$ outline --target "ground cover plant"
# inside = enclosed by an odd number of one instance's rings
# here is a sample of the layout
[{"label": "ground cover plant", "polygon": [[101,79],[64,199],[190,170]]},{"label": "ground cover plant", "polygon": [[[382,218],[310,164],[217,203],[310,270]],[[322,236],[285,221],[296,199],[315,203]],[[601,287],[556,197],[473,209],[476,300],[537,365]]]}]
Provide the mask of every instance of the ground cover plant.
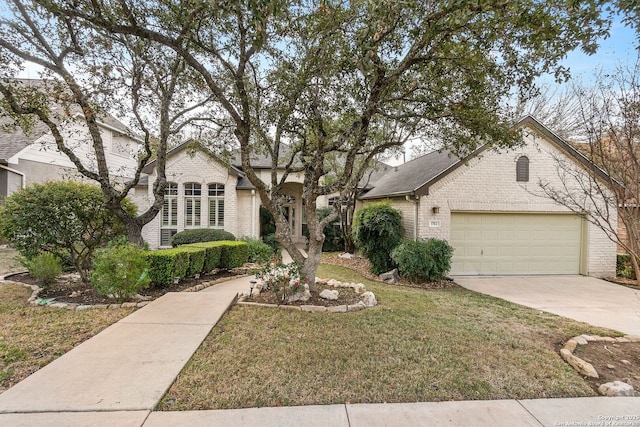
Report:
[{"label": "ground cover plant", "polygon": [[133,309],[120,309],[73,311],[31,306],[27,303],[31,290],[19,284],[0,283],[0,393],[99,332],[131,313]]},{"label": "ground cover plant", "polygon": [[379,303],[377,307],[353,313],[309,313],[269,308],[234,306],[214,329],[165,396],[159,406],[160,410],[187,410],[265,406],[379,402],[403,402],[452,400],[591,396],[596,393],[557,355],[558,348],[569,338],[582,333],[609,335],[613,332],[513,304],[456,287],[434,290],[390,286],[370,281],[343,267],[322,265],[318,275],[344,281],[362,282],[375,293]]}]

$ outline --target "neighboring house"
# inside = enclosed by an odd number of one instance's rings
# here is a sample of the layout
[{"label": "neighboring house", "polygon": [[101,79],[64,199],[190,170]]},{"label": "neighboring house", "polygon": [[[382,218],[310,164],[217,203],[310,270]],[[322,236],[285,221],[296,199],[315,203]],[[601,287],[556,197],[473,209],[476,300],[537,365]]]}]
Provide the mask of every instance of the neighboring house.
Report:
[{"label": "neighboring house", "polygon": [[[58,150],[49,129],[41,122],[37,121],[29,132],[25,133],[19,128],[1,130],[11,122],[6,118],[0,118],[0,199],[29,184],[62,179],[86,179],[78,173],[76,168],[69,158]],[[128,129],[115,118],[107,114],[103,114],[99,117],[98,122],[105,146],[105,153],[111,176],[124,181],[132,178],[137,164],[136,158],[139,150],[140,141],[130,137]],[[88,169],[97,171],[92,148],[92,141],[79,113],[63,119],[59,124],[67,145],[83,162]],[[63,108],[52,103],[52,116],[65,117]],[[29,81],[25,79],[24,84],[40,84],[39,80]]]},{"label": "neighboring house", "polygon": [[483,146],[463,160],[446,151],[430,153],[399,166],[378,181],[374,187],[359,198],[364,203],[388,199],[402,214],[406,236],[410,238],[445,238],[454,248],[451,274],[466,275],[497,275],[580,274],[599,277],[615,275],[616,245],[599,228],[542,195],[539,184],[541,180],[561,188],[563,184],[557,169],[557,159],[572,162],[578,170],[602,172],[585,157],[534,119],[528,116],[517,124],[523,128],[524,144],[507,150],[492,149]]}]

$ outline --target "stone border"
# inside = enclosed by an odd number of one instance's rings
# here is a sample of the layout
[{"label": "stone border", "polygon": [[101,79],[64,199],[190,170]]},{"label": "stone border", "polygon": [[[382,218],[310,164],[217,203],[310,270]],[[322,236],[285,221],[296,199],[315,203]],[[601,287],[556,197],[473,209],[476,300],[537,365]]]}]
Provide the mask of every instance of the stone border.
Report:
[{"label": "stone border", "polygon": [[568,340],[560,351],[561,357],[581,375],[598,379],[599,375],[595,369],[591,364],[576,356],[573,353],[578,345],[586,345],[590,342],[628,343],[636,343],[640,342],[640,335],[627,335],[615,338],[597,336],[584,334],[572,338]]},{"label": "stone border", "polygon": [[[268,307],[309,312],[321,312],[342,313],[359,311],[378,304],[372,292],[367,292],[373,295],[373,305],[368,305],[361,300],[355,304],[349,305],[330,306],[304,305],[271,304],[263,303],[247,302],[248,294],[242,293],[238,298],[236,304],[241,305],[259,307]],[[367,293],[365,285],[361,283],[343,283],[334,279],[323,279],[316,277],[316,284],[320,285],[329,286],[335,288],[350,288],[354,290],[356,294],[363,295]],[[256,288],[254,292],[261,293],[260,288]]]},{"label": "stone border", "polygon": [[[39,286],[8,280],[5,277],[25,273],[19,272],[17,273],[12,273],[8,275],[0,276],[0,281],[2,281],[27,287],[33,291],[28,299],[28,303],[35,306],[56,308],[74,311],[81,311],[91,309],[105,309],[128,308],[141,308],[154,301],[150,300],[136,302],[131,302],[108,304],[81,304],[64,302],[52,301],[45,304],[39,304],[44,299],[37,297],[42,290]],[[227,281],[248,276],[248,274],[238,275],[239,276],[221,278],[211,281],[207,281],[197,285],[185,289],[179,292],[196,292],[217,284]]]},{"label": "stone border", "polygon": [[241,305],[259,307],[266,307],[279,308],[291,310],[310,312],[321,312],[342,313],[359,311],[367,308],[361,300],[359,303],[352,305],[327,306],[305,305],[282,305],[261,303],[249,302],[245,302],[246,296],[242,295],[238,300],[236,304]]}]

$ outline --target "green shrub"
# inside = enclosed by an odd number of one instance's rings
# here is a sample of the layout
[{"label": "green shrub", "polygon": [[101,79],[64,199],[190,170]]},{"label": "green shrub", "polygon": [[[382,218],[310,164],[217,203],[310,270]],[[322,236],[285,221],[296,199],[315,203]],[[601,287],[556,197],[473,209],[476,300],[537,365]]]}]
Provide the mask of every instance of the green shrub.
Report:
[{"label": "green shrub", "polygon": [[398,268],[402,276],[414,281],[425,282],[433,282],[443,280],[450,269],[453,252],[453,248],[444,240],[430,239],[429,240],[417,242],[412,240],[408,240],[400,244],[393,250],[391,255],[393,260],[398,264]]},{"label": "green shrub", "polygon": [[272,255],[276,254],[278,255],[282,252],[282,248],[280,244],[277,240],[275,236],[275,233],[270,233],[272,234],[267,234],[261,237],[262,241],[270,247],[272,251]]},{"label": "green shrub", "polygon": [[204,272],[204,268],[206,256],[206,248],[192,247],[186,246],[181,248],[189,253],[189,266],[187,270],[186,276],[190,277]]},{"label": "green shrub", "polygon": [[193,229],[185,230],[175,234],[171,239],[172,246],[175,247],[182,245],[195,243],[228,240],[234,241],[235,237],[232,233],[217,229],[204,229]]},{"label": "green shrub", "polygon": [[271,260],[273,253],[272,248],[261,240],[248,237],[243,237],[242,241],[247,243],[248,247],[248,262],[259,264],[264,264]]},{"label": "green shrub", "polygon": [[222,247],[222,251],[219,268],[224,269],[231,269],[240,267],[247,262],[249,254],[248,250],[248,246],[246,242],[236,241],[227,241]]},{"label": "green shrub", "polygon": [[395,268],[395,264],[390,256],[391,251],[402,241],[403,231],[401,223],[401,213],[397,210],[393,208],[387,203],[380,203],[363,207],[356,212],[353,227],[354,240],[365,256],[371,262],[371,271],[375,274],[380,274]]},{"label": "green shrub", "polygon": [[222,251],[222,247],[221,242],[203,242],[201,243],[196,243],[184,246],[180,246],[183,248],[188,247],[200,248],[205,250],[205,256],[203,268],[202,272],[205,273],[209,272],[219,267]]},{"label": "green shrub", "polygon": [[180,248],[173,248],[154,251],[147,254],[147,258],[149,265],[149,277],[152,283],[156,285],[165,286],[173,284],[174,277],[185,278],[189,268],[190,253]]},{"label": "green shrub", "polygon": [[100,295],[113,295],[121,301],[125,300],[135,295],[141,290],[149,286],[150,280],[149,275],[148,252],[136,245],[119,243],[97,252],[93,261],[93,270],[91,274],[91,284]]},{"label": "green shrub", "polygon": [[29,273],[40,285],[45,286],[50,285],[61,272],[62,270],[60,261],[56,256],[50,253],[43,253],[30,258],[32,259],[22,258],[20,261],[23,266],[28,269]]},{"label": "green shrub", "polygon": [[[12,247],[19,251],[22,256],[29,259],[46,252],[54,254],[61,259],[68,259],[85,282],[88,282],[93,254],[98,248],[105,247],[110,241],[127,234],[124,225],[110,212],[103,205],[103,195],[99,187],[85,183],[66,181],[53,181],[40,184],[33,184],[12,194],[6,198],[5,203],[0,210],[0,235],[4,236]],[[126,199],[121,206],[130,213],[135,215],[136,207],[132,202]]]},{"label": "green shrub", "polygon": [[634,280],[636,280],[635,273],[632,264],[630,255],[626,254],[617,254],[616,276]]}]

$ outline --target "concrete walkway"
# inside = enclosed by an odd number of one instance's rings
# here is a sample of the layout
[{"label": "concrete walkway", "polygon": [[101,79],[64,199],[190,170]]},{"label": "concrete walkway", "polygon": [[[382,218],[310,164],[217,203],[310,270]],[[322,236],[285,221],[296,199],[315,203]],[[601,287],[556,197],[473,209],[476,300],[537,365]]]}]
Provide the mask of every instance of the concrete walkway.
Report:
[{"label": "concrete walkway", "polygon": [[117,427],[214,426],[422,426],[426,425],[473,426],[516,426],[605,425],[609,422],[629,421],[640,427],[640,398],[596,398],[439,402],[394,404],[356,404],[205,411],[167,412],[151,412],[189,359],[235,298],[238,292],[248,290],[250,276],[214,286],[198,293],[170,293],[157,300],[103,331],[0,395],[0,426],[112,426]]},{"label": "concrete walkway", "polygon": [[468,289],[500,298],[512,302],[594,325],[614,329],[630,335],[640,335],[640,291],[591,277],[579,276],[485,276],[475,277],[455,276],[455,282]]}]

